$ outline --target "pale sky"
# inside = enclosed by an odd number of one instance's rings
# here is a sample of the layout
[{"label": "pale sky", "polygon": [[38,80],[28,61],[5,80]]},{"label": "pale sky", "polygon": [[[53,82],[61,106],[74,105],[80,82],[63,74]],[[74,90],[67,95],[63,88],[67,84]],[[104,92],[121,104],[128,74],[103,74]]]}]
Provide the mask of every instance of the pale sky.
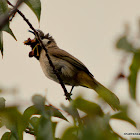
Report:
[{"label": "pale sky", "polygon": [[[123,55],[121,51],[116,50],[114,44],[116,40],[124,31],[124,26],[127,22],[132,29],[132,33],[136,34],[138,22],[140,15],[140,1],[138,0],[93,0],[58,0],[42,0],[42,11],[40,28],[37,19],[30,9],[24,4],[20,9],[37,30],[38,27],[46,33],[50,33],[55,39],[59,47],[69,52],[83,62],[89,69],[96,79],[106,86],[110,86],[113,79],[116,75],[119,68],[120,61]],[[22,44],[29,37],[33,38],[32,34],[28,32],[29,27],[17,13],[11,24],[11,27],[18,41],[16,42],[11,36],[4,32],[4,58],[0,58],[0,70],[1,68],[0,76],[1,78],[0,85],[6,88],[16,87],[19,91],[19,93],[15,95],[3,95],[6,99],[8,105],[13,104],[19,104],[24,109],[31,104],[31,96],[37,93],[47,97],[48,102],[60,108],[61,104],[69,105],[65,99],[63,91],[60,85],[46,78],[38,62],[35,58],[29,58],[28,55],[30,48]],[[113,90],[119,98],[122,104],[129,103],[130,107],[130,117],[139,123],[140,113],[139,107],[130,99],[128,92],[128,86],[127,81],[120,81],[114,90]],[[129,124],[122,121],[118,121],[112,120],[110,123],[115,130],[122,136],[129,139],[129,136],[124,136],[123,133],[128,132],[140,132]],[[81,91],[85,99],[99,103],[96,96],[97,94],[93,91],[89,89],[80,87],[75,87],[72,98],[77,97]],[[128,74],[128,67],[130,64],[129,60],[124,67],[127,74]],[[33,140],[33,137],[26,135],[25,139]],[[60,132],[57,132],[56,136],[61,136]],[[112,111],[108,106],[107,111],[108,112]],[[139,84],[139,89],[137,90],[140,94],[140,81]],[[62,121],[58,126],[62,128]],[[138,98],[138,103],[140,103],[140,99]],[[71,90],[69,86],[67,90]]]}]

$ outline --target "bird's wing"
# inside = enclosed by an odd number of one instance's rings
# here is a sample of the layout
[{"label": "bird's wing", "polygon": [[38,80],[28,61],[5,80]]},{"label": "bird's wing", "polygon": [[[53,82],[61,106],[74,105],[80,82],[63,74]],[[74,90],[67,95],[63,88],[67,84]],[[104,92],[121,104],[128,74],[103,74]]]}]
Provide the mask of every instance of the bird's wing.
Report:
[{"label": "bird's wing", "polygon": [[82,70],[88,74],[89,75],[93,77],[93,76],[89,71],[85,65],[79,60],[67,52],[61,49],[57,48],[56,49],[52,48],[54,49],[49,49],[49,53],[50,55],[58,58],[64,60],[68,62],[77,68],[77,69]]}]

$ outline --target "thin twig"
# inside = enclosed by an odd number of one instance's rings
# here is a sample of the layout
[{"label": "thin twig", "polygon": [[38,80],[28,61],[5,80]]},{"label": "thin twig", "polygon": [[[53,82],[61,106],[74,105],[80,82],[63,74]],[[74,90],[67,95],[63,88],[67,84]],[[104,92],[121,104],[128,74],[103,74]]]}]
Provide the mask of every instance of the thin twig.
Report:
[{"label": "thin twig", "polygon": [[34,131],[31,131],[26,129],[25,132],[32,135],[35,135]]},{"label": "thin twig", "polygon": [[6,13],[7,14],[3,15],[2,16],[0,19],[0,31],[2,29],[7,22],[9,22],[9,17],[16,13],[17,12],[17,8],[22,4],[23,0],[18,0],[17,5],[16,3],[16,7],[15,5],[11,11]]},{"label": "thin twig", "polygon": [[[55,68],[55,67],[52,62],[48,53],[48,51],[44,45],[41,39],[40,38],[39,34],[38,33],[34,28],[27,18],[25,17],[23,13],[16,8],[16,11],[19,13],[29,26],[34,32],[42,48],[45,50],[46,54],[47,57],[50,65],[53,69],[53,70],[59,81],[59,83],[60,83],[62,88],[63,88],[66,98],[66,100],[69,100],[70,102],[71,98],[70,96],[72,95],[68,93],[66,88],[60,76]],[[9,5],[12,5],[10,6],[15,7],[8,1],[7,1]]]}]

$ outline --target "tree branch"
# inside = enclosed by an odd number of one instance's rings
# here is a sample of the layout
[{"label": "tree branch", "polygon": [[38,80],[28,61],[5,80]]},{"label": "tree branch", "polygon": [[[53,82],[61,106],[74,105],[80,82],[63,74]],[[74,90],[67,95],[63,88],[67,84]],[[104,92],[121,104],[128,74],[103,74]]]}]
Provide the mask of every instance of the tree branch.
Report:
[{"label": "tree branch", "polygon": [[16,7],[15,5],[12,10],[10,11],[12,12],[8,12],[4,15],[2,15],[2,17],[0,19],[0,31],[2,29],[7,22],[9,22],[9,17],[16,13],[17,12],[17,8],[22,4],[23,0],[18,0],[17,5],[16,3]]},{"label": "tree branch", "polygon": [[26,133],[30,134],[35,136],[35,135],[34,131],[31,131],[26,129],[25,132]]},{"label": "tree branch", "polygon": [[55,66],[54,66],[52,61],[51,60],[50,55],[49,57],[48,51],[44,45],[38,33],[34,28],[27,18],[26,18],[22,12],[17,9],[17,7],[15,8],[9,1],[7,1],[10,6],[11,4],[12,8],[13,6],[15,10],[16,9],[16,10],[25,21],[34,32],[36,37],[37,37],[37,39],[39,42],[42,48],[45,50],[46,54],[47,57],[50,65],[53,69],[54,72],[58,79],[60,84],[64,91],[66,97],[67,98],[65,99],[70,101],[71,100],[71,96],[70,98],[71,94],[68,93],[66,88],[60,76],[55,68]]}]

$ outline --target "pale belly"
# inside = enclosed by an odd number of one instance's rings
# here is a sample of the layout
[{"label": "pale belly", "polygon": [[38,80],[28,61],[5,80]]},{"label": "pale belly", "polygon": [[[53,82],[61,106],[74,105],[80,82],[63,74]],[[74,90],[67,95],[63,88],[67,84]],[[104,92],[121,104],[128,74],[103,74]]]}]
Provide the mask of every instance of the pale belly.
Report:
[{"label": "pale belly", "polygon": [[[78,70],[72,65],[66,61],[52,56],[50,56],[53,63],[55,67],[55,68],[59,74],[64,83],[64,84],[74,86],[76,86],[76,76],[78,72]],[[59,83],[58,79],[57,79],[56,75],[55,75],[53,70],[49,63],[44,51],[40,54],[40,59],[39,59],[41,67],[45,75],[45,76],[54,81],[58,83]]]}]

